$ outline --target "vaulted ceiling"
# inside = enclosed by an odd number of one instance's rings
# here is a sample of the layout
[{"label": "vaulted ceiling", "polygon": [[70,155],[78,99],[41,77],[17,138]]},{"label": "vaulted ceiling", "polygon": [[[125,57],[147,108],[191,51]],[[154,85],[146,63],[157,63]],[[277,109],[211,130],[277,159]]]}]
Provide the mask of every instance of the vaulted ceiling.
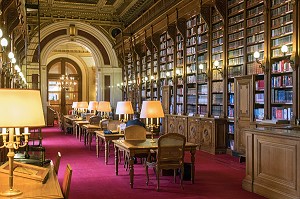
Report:
[{"label": "vaulted ceiling", "polygon": [[117,22],[122,22],[125,26],[131,23],[146,10],[154,4],[158,0],[40,0],[40,12],[42,16],[48,16],[50,15],[54,17],[67,18],[94,20]]}]

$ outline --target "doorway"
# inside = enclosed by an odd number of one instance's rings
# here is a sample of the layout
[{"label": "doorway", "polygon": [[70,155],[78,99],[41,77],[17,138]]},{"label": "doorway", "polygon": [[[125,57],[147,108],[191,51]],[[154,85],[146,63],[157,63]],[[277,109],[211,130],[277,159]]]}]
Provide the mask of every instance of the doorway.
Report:
[{"label": "doorway", "polygon": [[[48,89],[47,93],[48,97],[49,105],[58,112],[64,114],[68,114],[71,109],[72,111],[72,102],[82,101],[82,94],[81,90],[82,86],[82,74],[80,68],[77,63],[72,60],[68,58],[57,58],[50,62],[47,66],[47,75]],[[62,78],[64,75],[64,81]]]}]

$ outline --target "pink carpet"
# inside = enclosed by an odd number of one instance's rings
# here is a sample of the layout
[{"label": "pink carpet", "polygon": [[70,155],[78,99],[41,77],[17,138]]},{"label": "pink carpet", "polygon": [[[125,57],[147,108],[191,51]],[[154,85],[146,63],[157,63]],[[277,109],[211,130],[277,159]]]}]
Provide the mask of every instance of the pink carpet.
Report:
[{"label": "pink carpet", "polygon": [[[98,159],[96,156],[95,147],[94,141],[92,151],[72,135],[64,135],[57,127],[43,128],[43,145],[46,149],[46,158],[51,159],[55,159],[57,152],[60,151],[62,155],[61,163],[59,173],[59,181],[62,182],[63,175],[68,162],[72,166],[73,172],[70,194],[70,199],[95,199],[97,198],[110,199],[128,198],[133,199],[145,199],[149,198],[162,199],[168,198],[179,199],[226,199],[238,198],[249,199],[259,199],[264,197],[243,190],[241,186],[243,178],[245,174],[245,165],[238,162],[237,158],[227,155],[212,155],[199,151],[196,154],[196,161],[195,184],[192,184],[188,181],[184,181],[184,190],[181,190],[178,179],[174,184],[172,176],[161,176],[161,192],[156,192],[156,181],[154,171],[149,169],[150,181],[149,186],[146,185],[146,179],[144,167],[140,164],[135,164],[134,188],[130,189],[128,171],[124,170],[123,165],[119,165],[119,176],[115,175],[113,148],[112,148],[108,166],[104,164],[104,146]],[[189,152],[185,159],[190,160]]]}]

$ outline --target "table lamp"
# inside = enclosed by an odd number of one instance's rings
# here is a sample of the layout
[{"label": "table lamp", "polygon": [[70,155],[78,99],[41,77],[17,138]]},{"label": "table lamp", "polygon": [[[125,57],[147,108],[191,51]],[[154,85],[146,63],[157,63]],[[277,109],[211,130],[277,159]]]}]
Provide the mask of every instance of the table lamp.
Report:
[{"label": "table lamp", "polygon": [[111,112],[111,107],[110,102],[106,101],[99,101],[97,111],[99,111],[101,113],[101,117],[104,118],[108,118],[108,117],[107,113],[110,112]]},{"label": "table lamp", "polygon": [[[151,142],[155,142],[153,138],[153,128],[155,128],[159,127],[159,118],[165,117],[164,116],[164,114],[161,103],[160,101],[143,101],[141,111],[140,118],[146,118],[146,127],[149,127],[151,131]],[[153,118],[157,118],[157,124],[153,123]],[[148,121],[150,118],[150,122]]]},{"label": "table lamp", "polygon": [[128,114],[132,114],[134,113],[131,102],[129,101],[119,101],[118,103],[117,101],[116,114],[119,114],[119,119],[121,122],[121,114],[125,114],[124,115],[123,123],[124,122],[128,121]]},{"label": "table lamp", "polygon": [[76,113],[77,111],[77,103],[79,102],[73,102],[72,105],[72,110],[73,108],[72,114],[74,115],[78,114]]},{"label": "table lamp", "polygon": [[78,114],[83,113],[85,113],[87,111],[88,107],[88,103],[86,101],[82,101],[77,103],[77,108],[76,106],[78,113]]},{"label": "table lamp", "polygon": [[[43,111],[40,92],[39,90],[31,90],[9,89],[0,89],[0,114],[0,128],[2,128],[2,132],[3,144],[0,148],[7,148],[9,151],[7,155],[8,159],[9,169],[9,190],[0,193],[1,196],[15,196],[23,193],[22,192],[13,188],[13,170],[14,150],[27,145],[28,141],[29,134],[29,127],[40,127],[45,126],[44,116]],[[24,133],[20,134],[20,128],[24,128]],[[21,138],[24,135],[24,140],[22,143]],[[8,130],[9,133],[7,133],[7,128]]]},{"label": "table lamp", "polygon": [[88,105],[88,109],[90,112],[91,113],[95,113],[97,109],[98,105],[98,102],[96,101],[90,101]]}]

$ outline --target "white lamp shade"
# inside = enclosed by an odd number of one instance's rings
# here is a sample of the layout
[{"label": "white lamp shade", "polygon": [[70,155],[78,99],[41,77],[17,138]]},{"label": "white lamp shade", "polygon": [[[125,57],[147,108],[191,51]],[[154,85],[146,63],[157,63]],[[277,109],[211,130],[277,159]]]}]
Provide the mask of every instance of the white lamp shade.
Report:
[{"label": "white lamp shade", "polygon": [[88,106],[88,110],[97,110],[98,104],[98,102],[96,101],[90,101]]},{"label": "white lamp shade", "polygon": [[72,108],[77,108],[77,103],[79,102],[73,102],[72,104]]},{"label": "white lamp shade", "polygon": [[34,127],[40,127],[45,126],[45,122],[41,99],[40,91],[36,90],[32,90],[10,89],[0,89],[0,128],[11,128]]},{"label": "white lamp shade", "polygon": [[80,109],[87,109],[88,108],[88,104],[89,103],[85,102],[81,101],[83,102],[78,102],[77,104],[77,108]]},{"label": "white lamp shade", "polygon": [[131,102],[129,101],[119,101],[121,102],[117,102],[116,113],[117,114],[132,114],[134,113]]},{"label": "white lamp shade", "polygon": [[140,118],[160,118],[164,117],[164,114],[161,103],[160,101],[143,101],[140,116]]},{"label": "white lamp shade", "polygon": [[111,107],[110,102],[106,101],[99,101],[98,107],[97,110],[103,112],[111,112]]}]

